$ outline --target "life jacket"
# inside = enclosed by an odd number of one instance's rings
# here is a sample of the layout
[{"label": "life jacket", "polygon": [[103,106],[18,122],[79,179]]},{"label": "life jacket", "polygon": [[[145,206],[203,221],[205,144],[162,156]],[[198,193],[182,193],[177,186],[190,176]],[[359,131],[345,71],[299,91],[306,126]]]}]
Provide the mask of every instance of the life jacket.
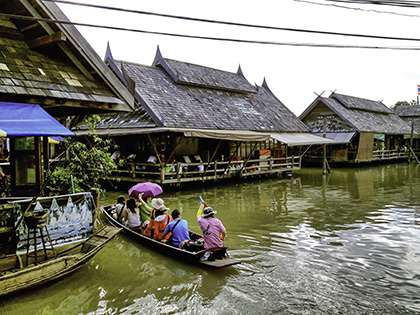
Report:
[{"label": "life jacket", "polygon": [[[147,226],[144,232],[145,237],[146,236],[151,237],[156,240],[162,240],[163,233],[168,223],[172,221],[172,217],[168,214],[165,214],[160,216],[155,219],[152,219]],[[166,240],[170,238],[170,233],[167,234],[164,239]],[[159,218],[162,217],[160,220],[155,220]]]}]

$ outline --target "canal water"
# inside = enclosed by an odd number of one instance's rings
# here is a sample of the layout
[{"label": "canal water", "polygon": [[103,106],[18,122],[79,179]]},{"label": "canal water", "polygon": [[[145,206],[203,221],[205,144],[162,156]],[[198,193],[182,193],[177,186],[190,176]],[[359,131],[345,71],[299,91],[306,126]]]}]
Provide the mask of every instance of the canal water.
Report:
[{"label": "canal water", "polygon": [[[1,314],[150,314],[156,313],[213,314],[409,314],[420,312],[420,167],[398,164],[357,169],[337,169],[328,177],[323,179],[319,169],[304,169],[292,179],[284,181],[274,179],[168,193],[164,197],[169,207],[181,209],[191,228],[198,231],[194,218],[200,193],[217,210],[227,229],[227,245],[231,248],[230,255],[242,260],[242,264],[228,269],[217,271],[204,270],[163,256],[119,236],[111,242],[84,268],[61,281],[40,289],[0,301]],[[103,203],[114,201],[118,194],[109,192],[104,198]]]}]

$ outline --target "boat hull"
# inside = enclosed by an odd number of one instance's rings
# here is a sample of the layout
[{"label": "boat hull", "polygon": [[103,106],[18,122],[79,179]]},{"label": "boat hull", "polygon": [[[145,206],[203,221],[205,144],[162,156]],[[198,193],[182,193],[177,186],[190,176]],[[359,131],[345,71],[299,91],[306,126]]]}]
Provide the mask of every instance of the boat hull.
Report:
[{"label": "boat hull", "polygon": [[[57,258],[49,259],[37,265],[33,265],[13,271],[9,271],[0,277],[0,296],[10,295],[18,292],[36,287],[58,279],[67,275],[75,271],[84,265],[102,249],[108,241],[110,241],[119,231],[119,229],[114,229],[109,227],[105,227],[80,244],[80,249],[78,253],[63,255],[58,254]],[[0,258],[0,261],[7,260],[13,263],[13,260],[19,261],[17,256],[13,255],[4,258]]]},{"label": "boat hull", "polygon": [[[103,207],[100,209],[109,223],[114,226],[122,229],[122,233],[131,239],[156,251],[187,263],[199,265],[203,267],[214,268],[222,268],[238,264],[240,263],[240,261],[229,257],[227,257],[213,261],[202,261],[201,258],[204,255],[205,251],[193,252],[174,247],[159,241],[152,239],[134,231],[125,226],[113,218],[107,211],[111,206]],[[191,236],[201,237],[195,233],[190,232]]]}]

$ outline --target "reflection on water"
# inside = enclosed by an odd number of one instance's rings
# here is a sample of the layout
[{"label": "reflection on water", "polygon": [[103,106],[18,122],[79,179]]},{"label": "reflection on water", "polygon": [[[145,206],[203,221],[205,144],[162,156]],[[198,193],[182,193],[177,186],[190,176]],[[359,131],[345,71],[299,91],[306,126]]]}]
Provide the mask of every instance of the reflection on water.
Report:
[{"label": "reflection on water", "polygon": [[[4,300],[0,303],[3,313],[19,314],[30,311],[35,314],[63,313],[67,314],[88,313],[175,313],[179,312],[221,314],[265,313],[310,314],[338,313],[355,314],[402,314],[420,311],[420,169],[403,164],[354,170],[337,169],[327,178],[320,177],[320,170],[312,169],[302,170],[298,177],[287,181],[271,180],[171,193],[164,195],[167,205],[182,210],[192,229],[199,231],[194,219],[198,195],[202,194],[218,212],[228,230],[227,244],[233,256],[242,260],[242,265],[219,271],[211,271],[187,265],[158,254],[119,236],[114,240],[85,267],[70,277],[40,290]],[[109,193],[103,202],[113,202],[118,193]]]}]

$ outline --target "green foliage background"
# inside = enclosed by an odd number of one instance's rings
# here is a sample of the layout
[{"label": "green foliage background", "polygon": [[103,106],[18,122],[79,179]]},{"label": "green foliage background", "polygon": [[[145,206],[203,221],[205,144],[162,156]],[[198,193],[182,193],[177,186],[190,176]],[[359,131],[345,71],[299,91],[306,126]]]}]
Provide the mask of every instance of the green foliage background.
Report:
[{"label": "green foliage background", "polygon": [[95,115],[86,119],[90,129],[90,135],[83,143],[76,138],[69,138],[64,141],[64,146],[67,152],[66,154],[67,158],[51,170],[47,177],[47,186],[51,192],[68,193],[86,191],[87,189],[96,188],[101,189],[101,179],[110,175],[112,171],[118,167],[115,162],[111,157],[111,153],[112,143],[110,139],[105,139],[95,135],[95,127],[99,117]]}]

